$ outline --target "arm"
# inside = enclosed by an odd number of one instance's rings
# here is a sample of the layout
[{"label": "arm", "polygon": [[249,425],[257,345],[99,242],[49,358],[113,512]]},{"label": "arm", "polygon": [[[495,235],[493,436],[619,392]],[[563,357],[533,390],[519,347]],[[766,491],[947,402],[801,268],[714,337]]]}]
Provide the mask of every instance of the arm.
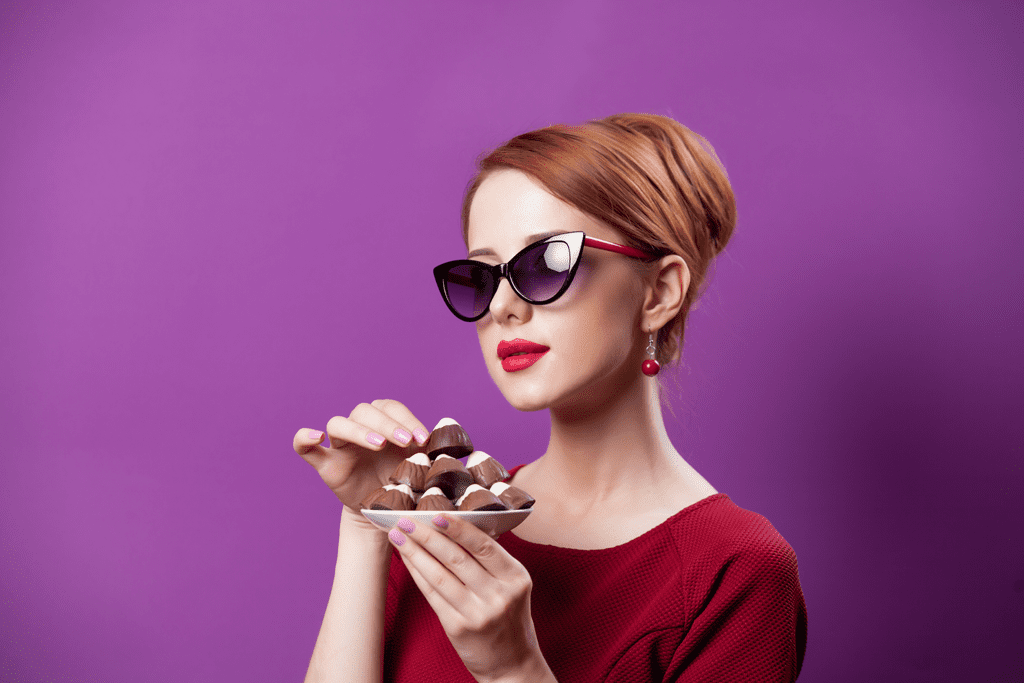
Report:
[{"label": "arm", "polygon": [[791,547],[780,537],[780,542],[760,547],[748,547],[730,557],[713,578],[714,592],[707,599],[707,603],[695,618],[686,636],[674,654],[670,670],[676,672],[664,680],[682,683],[700,683],[716,681],[791,683],[797,679],[805,653],[807,630],[807,613],[798,573],[797,558]]},{"label": "arm", "polygon": [[391,548],[386,536],[370,524],[357,512],[346,507],[343,511],[339,533],[339,548],[331,594],[305,679],[307,683],[323,681],[349,681],[353,683],[380,683],[382,676],[384,613]]}]

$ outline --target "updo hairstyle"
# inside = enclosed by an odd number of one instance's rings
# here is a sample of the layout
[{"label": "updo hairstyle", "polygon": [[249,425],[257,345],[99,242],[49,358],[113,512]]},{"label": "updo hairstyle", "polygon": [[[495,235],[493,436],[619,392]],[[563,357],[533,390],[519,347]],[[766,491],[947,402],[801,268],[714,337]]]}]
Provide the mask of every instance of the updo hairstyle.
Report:
[{"label": "updo hairstyle", "polygon": [[574,126],[557,124],[516,136],[479,159],[477,173],[467,187],[461,213],[463,237],[468,246],[468,214],[477,189],[492,171],[509,168],[521,171],[538,180],[552,195],[618,230],[630,246],[653,253],[658,258],[674,253],[682,257],[690,270],[691,281],[679,314],[658,331],[656,356],[663,365],[676,363],[680,355],[688,311],[703,292],[702,286],[711,260],[724,249],[732,234],[736,219],[735,199],[724,168],[708,141],[671,118],[651,114],[624,113]]}]

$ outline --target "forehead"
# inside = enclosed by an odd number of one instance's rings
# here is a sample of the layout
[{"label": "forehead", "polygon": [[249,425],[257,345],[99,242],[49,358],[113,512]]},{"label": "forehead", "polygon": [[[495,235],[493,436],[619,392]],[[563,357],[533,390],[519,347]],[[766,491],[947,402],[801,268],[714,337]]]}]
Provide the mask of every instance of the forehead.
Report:
[{"label": "forehead", "polygon": [[518,170],[503,169],[492,173],[480,184],[470,207],[467,236],[469,258],[492,256],[505,261],[528,244],[553,234],[575,231],[583,231],[590,235],[604,239],[614,240],[618,237],[611,228],[554,196],[536,179]]}]

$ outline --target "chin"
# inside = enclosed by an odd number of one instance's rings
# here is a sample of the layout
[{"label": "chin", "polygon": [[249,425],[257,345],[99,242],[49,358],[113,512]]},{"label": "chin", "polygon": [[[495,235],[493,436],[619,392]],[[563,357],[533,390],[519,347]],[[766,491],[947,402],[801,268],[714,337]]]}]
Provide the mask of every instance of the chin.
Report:
[{"label": "chin", "polygon": [[543,393],[540,387],[514,387],[504,386],[499,383],[498,387],[507,401],[512,407],[521,412],[532,412],[545,409],[550,407],[550,398]]},{"label": "chin", "polygon": [[503,392],[503,394],[510,405],[517,410],[521,412],[533,412],[549,408],[548,402],[531,396],[530,397]]},{"label": "chin", "polygon": [[492,379],[508,403],[517,410],[523,412],[532,412],[549,408],[551,403],[551,398],[548,394],[541,378],[539,383],[524,381],[525,377],[513,377],[514,373],[508,373],[499,365],[491,369]]}]

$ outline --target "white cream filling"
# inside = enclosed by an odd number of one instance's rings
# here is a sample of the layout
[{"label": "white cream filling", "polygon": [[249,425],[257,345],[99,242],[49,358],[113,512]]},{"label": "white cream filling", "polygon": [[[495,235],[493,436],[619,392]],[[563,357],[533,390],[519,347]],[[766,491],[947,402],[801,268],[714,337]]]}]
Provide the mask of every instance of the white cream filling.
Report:
[{"label": "white cream filling", "polygon": [[425,453],[421,452],[413,455],[405,459],[413,464],[425,466],[430,466],[431,462],[428,455]]},{"label": "white cream filling", "polygon": [[482,486],[475,484],[471,484],[465,491],[463,495],[455,502],[456,507],[460,506],[467,496],[475,491],[482,490],[486,490]]},{"label": "white cream filling", "polygon": [[450,418],[442,418],[433,429],[436,430],[440,428],[445,426],[454,425],[458,426],[457,422]]},{"label": "white cream filling", "polygon": [[415,500],[416,496],[412,490],[408,485],[404,484],[388,484],[383,487],[387,490],[397,490],[407,495]]},{"label": "white cream filling", "polygon": [[469,456],[466,464],[467,468],[476,466],[492,456],[482,451],[473,451]]}]

